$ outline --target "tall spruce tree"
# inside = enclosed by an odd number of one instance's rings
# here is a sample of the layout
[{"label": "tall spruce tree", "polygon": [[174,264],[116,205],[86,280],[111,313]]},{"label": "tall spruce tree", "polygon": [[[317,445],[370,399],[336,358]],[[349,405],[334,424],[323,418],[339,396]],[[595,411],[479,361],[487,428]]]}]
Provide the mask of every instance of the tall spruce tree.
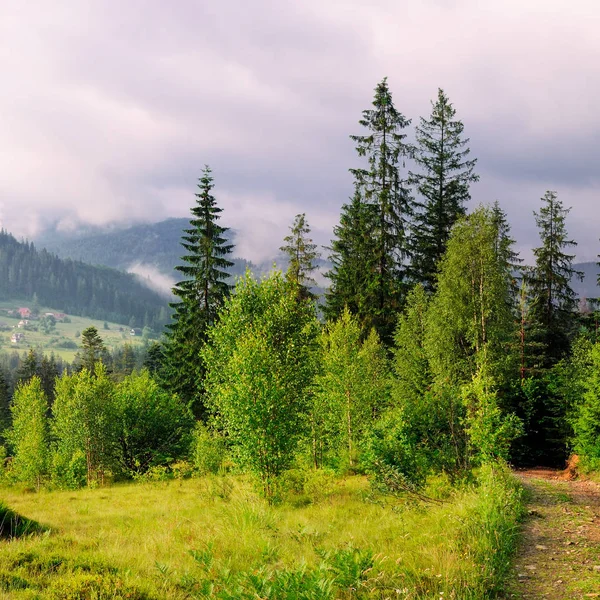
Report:
[{"label": "tall spruce tree", "polygon": [[296,215],[293,224],[290,228],[290,234],[283,239],[285,243],[280,249],[288,258],[289,262],[286,276],[287,280],[297,288],[299,297],[303,299],[314,298],[314,294],[310,291],[310,287],[317,285],[311,275],[317,268],[315,261],[320,257],[317,246],[309,236],[311,230],[304,213]]},{"label": "tall spruce tree", "polygon": [[187,254],[181,258],[184,264],[175,267],[185,278],[172,289],[179,300],[170,305],[174,310],[172,323],[168,325],[167,341],[165,346],[161,379],[168,389],[178,394],[182,400],[192,407],[197,416],[204,416],[204,405],[202,398],[204,368],[200,358],[200,351],[205,342],[207,329],[215,323],[219,311],[230,291],[231,287],[227,282],[229,275],[228,271],[234,264],[226,258],[232,251],[233,246],[224,235],[228,229],[217,224],[223,209],[218,207],[212,192],[214,185],[210,168],[206,165],[199,181],[195,205],[191,210],[190,228],[183,231],[182,244]]},{"label": "tall spruce tree", "polygon": [[464,124],[455,118],[456,111],[443,90],[439,89],[437,99],[432,105],[432,112],[429,120],[420,118],[420,126],[416,128],[417,151],[414,158],[421,169],[419,173],[411,173],[411,181],[416,184],[418,192],[422,200],[416,203],[419,210],[415,214],[412,265],[412,274],[416,281],[423,283],[426,289],[431,290],[435,287],[438,264],[445,251],[452,227],[458,218],[465,214],[465,204],[470,198],[469,186],[480,178],[474,172],[476,159],[469,160],[468,138],[463,138]]},{"label": "tall spruce tree", "polygon": [[539,341],[545,345],[545,358],[542,366],[550,367],[567,354],[576,323],[577,297],[571,286],[571,281],[574,277],[583,278],[583,274],[573,268],[574,255],[566,254],[565,249],[578,245],[568,238],[565,220],[571,208],[565,209],[554,191],[547,191],[541,200],[543,204],[539,211],[534,213],[541,240],[541,246],[533,250],[536,261],[528,282],[532,296],[531,313],[540,337]]},{"label": "tall spruce tree", "polygon": [[[358,155],[367,159],[367,167],[349,170],[354,176],[357,193],[350,207],[363,217],[368,217],[368,233],[371,240],[369,251],[373,257],[372,261],[360,269],[358,281],[360,286],[355,293],[360,305],[359,320],[373,324],[385,343],[391,344],[397,313],[402,306],[404,292],[405,260],[408,253],[408,233],[413,204],[412,196],[406,182],[401,175],[400,166],[403,159],[413,154],[414,149],[406,140],[407,135],[401,132],[411,123],[394,106],[386,77],[376,86],[372,109],[363,111],[363,117],[359,122],[367,131],[365,135],[352,135]],[[333,294],[338,288],[336,282],[341,256],[337,255],[334,243],[332,247],[334,268],[330,276],[333,283]],[[370,295],[374,301],[364,302],[365,295]],[[336,299],[334,305],[350,304]],[[364,203],[366,207],[359,207],[358,203]]]}]

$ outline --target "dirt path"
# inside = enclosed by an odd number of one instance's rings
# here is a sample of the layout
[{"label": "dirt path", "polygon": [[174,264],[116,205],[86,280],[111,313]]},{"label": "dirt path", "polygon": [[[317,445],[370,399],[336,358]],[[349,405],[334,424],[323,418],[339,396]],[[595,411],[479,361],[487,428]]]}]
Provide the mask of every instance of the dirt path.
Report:
[{"label": "dirt path", "polygon": [[600,598],[600,485],[587,481],[567,481],[561,478],[560,472],[544,469],[535,469],[517,473],[528,493],[528,516],[524,524],[523,541],[518,553],[514,573],[505,593],[505,598],[565,600],[579,598]]}]

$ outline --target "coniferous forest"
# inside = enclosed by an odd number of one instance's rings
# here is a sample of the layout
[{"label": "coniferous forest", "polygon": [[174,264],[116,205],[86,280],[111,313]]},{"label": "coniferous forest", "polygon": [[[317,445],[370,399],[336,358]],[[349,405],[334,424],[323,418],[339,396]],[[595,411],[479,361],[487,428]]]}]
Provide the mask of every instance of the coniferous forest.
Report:
[{"label": "coniferous forest", "polygon": [[[543,189],[533,218],[540,236],[529,265],[519,256],[501,200],[473,206],[470,189],[480,180],[462,116],[442,89],[431,103],[431,112],[414,125],[395,103],[386,79],[381,80],[351,136],[357,159],[351,167],[352,193],[343,206],[329,247],[321,251],[311,237],[310,214],[298,214],[281,242],[289,269],[258,279],[248,272],[230,286],[232,246],[210,167],[201,172],[189,225],[182,234],[182,256],[171,321],[161,342],[147,347],[143,356],[110,357],[97,329],[83,331],[81,350],[74,365],[55,365],[49,377],[36,354],[19,367],[19,377],[3,376],[3,481],[12,505],[30,509],[30,531],[44,527],[44,514],[29,501],[19,501],[19,489],[60,504],[67,494],[83,503],[82,489],[114,494],[115,502],[149,511],[171,532],[154,546],[147,534],[156,524],[121,516],[110,522],[135,544],[147,543],[152,564],[129,562],[116,550],[101,555],[115,567],[93,565],[88,550],[79,567],[62,542],[48,536],[59,576],[42,581],[15,551],[8,557],[23,590],[48,585],[57,598],[490,598],[504,592],[523,512],[523,491],[510,472],[511,467],[541,466],[563,468],[571,455],[578,455],[581,472],[594,472],[600,464],[600,354],[594,301],[580,302],[571,288],[575,242],[568,233],[569,199]],[[39,295],[41,303],[53,303],[55,289],[70,290],[79,311],[99,311],[94,296],[101,289],[114,299],[114,315],[133,310],[113,279],[100,282],[80,264],[61,261],[2,235],[3,254],[20,253],[22,266],[14,273],[0,267],[6,285],[26,294],[37,269],[52,268],[55,285]],[[329,286],[322,300],[314,292],[316,261],[323,255],[330,259]],[[146,302],[144,321],[158,319],[149,291]],[[11,591],[18,584],[0,569],[0,585]],[[91,495],[87,507],[100,520]]]}]

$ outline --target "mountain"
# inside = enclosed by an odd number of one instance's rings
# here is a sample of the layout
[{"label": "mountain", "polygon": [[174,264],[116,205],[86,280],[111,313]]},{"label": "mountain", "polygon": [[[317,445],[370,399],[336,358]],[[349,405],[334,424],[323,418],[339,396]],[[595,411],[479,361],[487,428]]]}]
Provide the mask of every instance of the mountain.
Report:
[{"label": "mountain", "polygon": [[166,298],[151,289],[136,276],[106,267],[92,266],[79,261],[61,259],[46,250],[37,251],[33,243],[18,241],[3,229],[0,233],[0,300],[20,299],[31,303],[35,293],[40,304],[62,310],[66,313],[125,324],[132,323],[135,327],[148,326],[158,330],[168,320],[169,314]]},{"label": "mountain", "polygon": [[597,278],[600,273],[600,269],[595,262],[584,262],[572,265],[575,269],[584,273],[584,278],[583,283],[576,278],[570,282],[573,289],[577,294],[579,298],[600,298],[600,287],[597,283]]},{"label": "mountain", "polygon": [[[172,218],[156,223],[135,225],[128,228],[103,231],[96,228],[87,228],[82,235],[78,233],[62,233],[55,230],[45,232],[36,238],[37,245],[55,253],[60,257],[83,261],[87,263],[107,266],[127,271],[134,271],[142,264],[141,272],[148,268],[157,270],[160,274],[178,279],[180,275],[173,271],[176,266],[182,264],[181,257],[184,253],[181,243],[183,230],[189,227],[189,218]],[[250,262],[241,258],[235,258],[232,272],[234,276],[243,274],[247,268],[255,268]],[[235,233],[229,230],[230,238],[234,241]]]}]

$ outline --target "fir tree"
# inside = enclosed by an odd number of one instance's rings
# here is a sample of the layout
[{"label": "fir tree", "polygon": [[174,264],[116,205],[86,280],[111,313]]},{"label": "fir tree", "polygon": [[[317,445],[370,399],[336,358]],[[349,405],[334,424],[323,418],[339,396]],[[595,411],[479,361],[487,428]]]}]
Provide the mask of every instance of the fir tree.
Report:
[{"label": "fir tree", "polygon": [[182,239],[182,244],[187,253],[182,259],[185,264],[175,267],[185,278],[173,288],[173,292],[180,300],[170,305],[174,309],[173,322],[168,326],[167,341],[164,350],[164,362],[161,376],[168,389],[178,394],[188,405],[192,405],[199,416],[205,414],[201,398],[204,369],[198,355],[205,342],[207,329],[216,322],[218,312],[230,292],[230,286],[227,282],[228,271],[234,264],[226,258],[231,252],[233,247],[224,235],[228,229],[217,224],[222,211],[211,192],[214,186],[210,168],[206,166],[199,181],[195,204],[191,211],[190,228],[185,230]]},{"label": "fir tree", "polygon": [[316,285],[316,283],[310,274],[317,269],[315,262],[320,257],[317,247],[309,236],[311,230],[307,221],[305,213],[296,215],[293,225],[290,228],[290,234],[284,238],[285,244],[279,249],[288,257],[289,263],[286,277],[298,290],[299,297],[303,299],[310,298],[314,298],[314,294],[310,291],[310,287]]},{"label": "fir tree", "polygon": [[538,213],[534,211],[542,245],[533,250],[536,261],[529,281],[532,297],[532,316],[540,332],[540,340],[546,347],[544,366],[551,366],[567,353],[576,322],[575,315],[577,304],[577,297],[570,284],[573,277],[583,278],[583,274],[573,269],[572,262],[575,256],[564,253],[567,248],[577,246],[576,242],[568,238],[565,221],[570,209],[565,209],[554,191],[547,191],[542,199],[543,205]]},{"label": "fir tree", "polygon": [[411,179],[416,185],[422,201],[417,204],[419,210],[415,216],[412,266],[413,276],[429,290],[434,289],[439,260],[445,252],[451,229],[458,218],[465,214],[465,203],[470,199],[469,184],[480,179],[474,172],[476,159],[469,160],[468,138],[463,138],[464,124],[459,120],[455,119],[456,111],[443,91],[439,88],[429,121],[421,117],[420,126],[416,128],[417,152],[414,158],[422,170],[418,173],[411,173]]},{"label": "fir tree", "polygon": [[[359,279],[360,286],[356,292],[360,301],[369,294],[374,301],[362,302],[361,312],[357,314],[360,320],[373,323],[385,344],[391,343],[397,313],[403,304],[405,262],[408,252],[407,236],[413,203],[410,191],[400,174],[400,160],[413,154],[413,147],[406,142],[406,134],[401,132],[411,123],[394,106],[386,78],[376,86],[373,108],[363,111],[363,117],[359,122],[367,131],[366,135],[354,135],[349,137],[355,142],[358,155],[367,159],[368,167],[349,170],[354,175],[357,192],[351,206],[363,217],[368,217],[368,233],[371,239],[369,251],[373,258],[367,265],[375,268],[369,269],[361,268]],[[335,267],[331,275],[335,292],[337,273]],[[334,262],[340,262],[341,256],[334,256]],[[367,206],[361,207],[355,206],[360,202]],[[337,300],[338,307],[343,303]]]}]

